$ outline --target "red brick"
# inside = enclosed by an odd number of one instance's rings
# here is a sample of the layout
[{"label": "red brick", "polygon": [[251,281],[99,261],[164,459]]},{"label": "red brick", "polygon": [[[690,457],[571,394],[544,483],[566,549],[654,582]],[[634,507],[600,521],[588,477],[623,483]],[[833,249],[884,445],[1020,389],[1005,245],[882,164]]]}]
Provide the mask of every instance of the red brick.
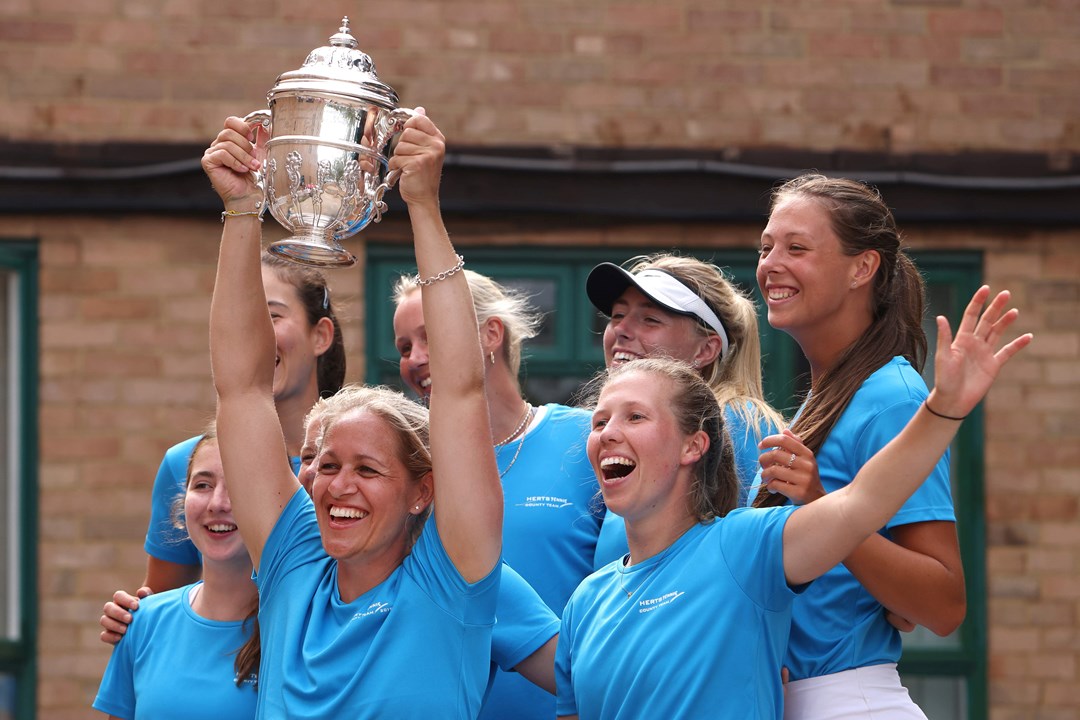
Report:
[{"label": "red brick", "polygon": [[927,17],[928,29],[932,34],[949,36],[962,35],[1000,35],[1004,29],[1004,15],[1001,9],[987,8],[978,10],[960,9],[951,9],[931,10]]},{"label": "red brick", "polygon": [[945,66],[938,65],[930,67],[930,80],[933,85],[959,90],[971,90],[986,89],[1002,87],[1003,83],[1003,70],[999,67],[979,67]]}]

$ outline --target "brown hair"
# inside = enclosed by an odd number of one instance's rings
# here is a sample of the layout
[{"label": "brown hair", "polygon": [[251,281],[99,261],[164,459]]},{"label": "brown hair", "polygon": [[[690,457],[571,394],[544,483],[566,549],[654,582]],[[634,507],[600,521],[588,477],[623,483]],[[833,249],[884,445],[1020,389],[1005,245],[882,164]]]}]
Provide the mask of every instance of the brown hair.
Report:
[{"label": "brown hair", "polygon": [[589,384],[589,406],[594,408],[604,387],[613,380],[625,374],[636,372],[650,373],[668,379],[672,386],[670,405],[681,432],[687,436],[700,430],[707,434],[710,446],[693,468],[694,474],[688,499],[689,509],[699,522],[706,522],[717,517],[722,517],[736,507],[740,486],[735,465],[734,451],[725,426],[722,409],[712,389],[695,369],[684,362],[666,358],[642,358],[600,372]]},{"label": "brown hair", "polygon": [[335,314],[325,276],[319,270],[288,261],[264,251],[261,258],[262,266],[272,269],[279,279],[293,286],[304,307],[309,326],[315,326],[323,316],[333,323],[333,337],[330,347],[317,358],[317,380],[320,397],[328,397],[340,390],[344,382],[346,370],[346,355],[340,326]]},{"label": "brown hair", "polygon": [[[260,633],[258,619],[259,602],[257,594],[243,622],[244,630],[250,625],[250,633],[247,640],[236,652],[236,657],[234,662],[235,680],[238,687],[249,678],[254,677],[256,684],[261,655]],[[172,512],[173,523],[179,529],[186,529],[183,513],[184,498],[191,480],[195,455],[207,443],[217,441],[216,421],[210,421],[204,429],[202,435],[193,448],[188,460],[184,490],[173,503]]]},{"label": "brown hair", "polygon": [[[921,373],[927,354],[927,340],[922,324],[925,302],[925,284],[917,268],[901,247],[901,236],[892,213],[876,189],[854,180],[807,174],[789,181],[774,190],[770,206],[770,215],[782,201],[794,197],[811,198],[826,210],[844,255],[856,255],[871,249],[879,254],[880,263],[873,280],[873,320],[866,332],[843,352],[835,365],[817,378],[799,416],[791,428],[811,451],[818,452],[855,393],[866,379],[895,356],[903,356]],[[783,495],[767,493],[763,488],[753,502],[755,506],[781,505],[787,500]]]}]

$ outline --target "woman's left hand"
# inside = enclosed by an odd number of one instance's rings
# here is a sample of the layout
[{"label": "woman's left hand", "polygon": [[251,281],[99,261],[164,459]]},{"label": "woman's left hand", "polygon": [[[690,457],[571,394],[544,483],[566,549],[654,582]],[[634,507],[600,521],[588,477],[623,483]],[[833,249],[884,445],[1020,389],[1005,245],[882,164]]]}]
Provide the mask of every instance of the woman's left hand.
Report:
[{"label": "woman's left hand", "polygon": [[1008,291],[999,292],[982,312],[983,306],[990,294],[989,286],[983,286],[976,291],[966,308],[954,339],[947,319],[937,316],[938,338],[935,359],[935,386],[927,400],[927,404],[934,413],[959,419],[967,416],[986,394],[1000,370],[1010,358],[1031,342],[1033,336],[1029,333],[1019,336],[994,352],[1005,331],[1016,319],[1019,313],[1015,308],[1002,312],[1011,297]]},{"label": "woman's left hand", "polygon": [[815,456],[802,442],[800,438],[786,428],[782,433],[764,438],[759,444],[759,449],[769,448],[758,458],[762,467],[761,481],[770,492],[782,494],[797,505],[804,505],[826,495],[821,483]]}]

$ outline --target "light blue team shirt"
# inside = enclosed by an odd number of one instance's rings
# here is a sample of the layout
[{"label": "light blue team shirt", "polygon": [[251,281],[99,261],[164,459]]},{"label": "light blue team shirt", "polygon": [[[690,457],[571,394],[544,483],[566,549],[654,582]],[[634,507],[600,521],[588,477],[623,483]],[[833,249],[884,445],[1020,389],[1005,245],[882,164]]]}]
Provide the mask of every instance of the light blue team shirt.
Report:
[{"label": "light blue team shirt", "polygon": [[[190,457],[202,436],[198,435],[177,444],[167,450],[159,467],[152,489],[151,514],[144,545],[147,554],[157,559],[184,565],[201,565],[201,556],[185,531],[173,525],[173,508],[177,498],[184,493]],[[299,472],[299,457],[290,458],[294,474]]]},{"label": "light blue team shirt", "polygon": [[[756,446],[762,438],[780,431],[774,424],[764,419],[759,422],[756,428],[747,422],[742,415],[736,412],[728,405],[723,410],[725,425],[733,446],[737,476],[741,485],[736,507],[746,504],[749,488],[753,485],[760,468],[759,459],[762,451]],[[629,552],[623,518],[609,511],[605,515],[596,547],[595,562],[595,570],[615,560],[622,558]]]},{"label": "light blue team shirt", "polygon": [[[504,500],[503,556],[505,561],[529,583],[557,616],[580,581],[591,572],[602,511],[598,482],[586,453],[586,443],[591,423],[591,412],[555,404],[540,407],[542,415],[526,435],[497,449],[497,461],[502,477]],[[516,673],[498,672],[479,719],[550,720],[554,715],[554,697]]]},{"label": "light blue team shirt", "polygon": [[476,718],[490,673],[492,635],[502,562],[485,578],[471,585],[464,580],[442,547],[434,518],[428,521],[411,552],[386,580],[350,603],[342,602],[338,588],[337,563],[323,550],[312,501],[299,486],[267,538],[256,579],[259,588],[262,646],[257,717],[270,719],[375,718]]},{"label": "light blue team shirt", "polygon": [[241,720],[254,718],[256,705],[255,677],[250,677],[237,687],[234,666],[235,654],[250,636],[254,623],[213,621],[200,616],[192,609],[189,597],[194,584],[143,598],[125,634],[113,651],[93,705],[99,711],[126,720],[192,720]]},{"label": "light blue team shirt", "polygon": [[[791,636],[785,662],[794,680],[816,677],[861,667],[897,662],[902,654],[899,632],[886,621],[883,607],[869,594],[844,565],[839,564],[815,581],[794,603]],[[903,357],[895,357],[863,382],[816,455],[822,486],[826,492],[832,492],[849,484],[863,465],[898,434],[917,411],[928,393],[925,383],[917,371]],[[890,538],[889,528],[926,521],[955,521],[949,478],[949,455],[946,451],[925,482],[890,520],[880,534]]]},{"label": "light blue team shirt", "polygon": [[627,569],[621,561],[612,563],[583,581],[564,611],[557,653],[558,716],[578,714],[582,720],[649,717],[680,718],[780,719],[782,713],[781,660],[787,643],[791,605],[797,591],[786,584],[783,566],[782,530],[794,507],[761,509],[738,509],[708,524],[696,524],[663,552]]},{"label": "light blue team shirt", "polygon": [[[558,617],[542,600],[532,587],[515,571],[505,563],[502,568],[496,611],[496,621],[492,632],[491,665],[488,687],[489,692],[499,670],[509,673],[508,677],[520,677],[510,671],[534,653],[558,633],[560,622]],[[535,688],[533,684],[521,677],[522,681]],[[548,692],[542,691],[548,698],[552,697]]]}]

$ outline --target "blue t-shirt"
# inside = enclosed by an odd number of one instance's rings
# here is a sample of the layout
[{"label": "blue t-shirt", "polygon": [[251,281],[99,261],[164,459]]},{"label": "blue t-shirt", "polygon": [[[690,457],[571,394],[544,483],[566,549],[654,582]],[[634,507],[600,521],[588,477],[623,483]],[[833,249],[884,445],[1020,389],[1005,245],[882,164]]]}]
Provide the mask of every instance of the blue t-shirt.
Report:
[{"label": "blue t-shirt", "polygon": [[735,509],[724,518],[693,526],[665,551],[629,568],[616,561],[584,580],[564,610],[556,660],[559,716],[578,714],[582,720],[630,717],[683,718],[780,719],[782,711],[781,659],[787,643],[791,603],[797,592],[784,580],[782,530],[794,507],[761,509]]},{"label": "blue t-shirt", "polygon": [[[194,448],[201,439],[201,434],[168,448],[159,467],[153,486],[150,519],[144,545],[147,554],[157,559],[185,565],[201,565],[201,556],[184,531],[175,527],[173,523],[173,508],[176,501],[184,492],[189,460]],[[299,457],[290,458],[294,473],[299,473]]]},{"label": "blue t-shirt", "polygon": [[239,720],[255,717],[256,699],[255,680],[252,676],[237,687],[234,668],[235,654],[250,636],[254,623],[213,621],[197,615],[190,605],[190,593],[195,584],[143,598],[125,634],[113,651],[93,705],[99,711],[126,720],[206,719]]},{"label": "blue t-shirt", "polygon": [[[515,571],[509,565],[503,564],[497,600],[495,625],[492,631],[491,668],[488,685],[488,693],[497,675],[509,678],[516,678],[537,689],[531,682],[511,671],[520,663],[533,654],[558,633],[560,621],[553,611],[545,604],[533,588]],[[488,707],[489,698],[485,698],[484,708]],[[549,699],[553,696],[541,690]]]},{"label": "blue t-shirt", "polygon": [[[839,564],[815,581],[794,603],[791,636],[785,662],[793,680],[815,677],[861,667],[897,662],[902,654],[899,632],[886,621],[883,607],[862,586],[843,564]],[[822,486],[826,492],[832,492],[849,484],[863,465],[898,434],[917,411],[928,394],[924,380],[903,357],[896,357],[867,378],[856,393],[816,455]],[[891,519],[880,533],[889,539],[889,528],[926,521],[955,521],[949,477],[949,455],[946,451],[925,482]]]},{"label": "blue t-shirt", "polygon": [[476,718],[490,673],[491,649],[502,563],[498,563],[487,577],[473,584],[466,583],[442,547],[434,518],[426,524],[412,551],[387,579],[348,604],[340,599],[337,564],[323,549],[312,502],[304,490],[298,487],[266,540],[256,580],[259,587],[262,648],[258,700],[258,718],[295,720],[338,717],[361,718]]},{"label": "blue t-shirt", "polygon": [[[586,453],[586,443],[591,423],[591,412],[549,403],[541,408],[543,415],[523,438],[497,448],[497,462],[501,472],[504,497],[503,557],[536,591],[557,616],[581,580],[591,572],[602,511],[598,482]],[[479,720],[510,718],[517,720],[549,720],[554,714],[554,697],[517,674],[498,672]]]},{"label": "blue t-shirt", "polygon": [[[766,420],[762,419],[756,428],[747,422],[743,417],[728,405],[723,410],[725,423],[734,451],[737,476],[740,484],[740,491],[736,507],[744,505],[750,488],[753,484],[760,468],[759,461],[761,453],[757,445],[763,437],[778,432],[779,428]],[[624,519],[608,510],[605,514],[596,547],[595,564],[596,570],[628,553]]]}]

